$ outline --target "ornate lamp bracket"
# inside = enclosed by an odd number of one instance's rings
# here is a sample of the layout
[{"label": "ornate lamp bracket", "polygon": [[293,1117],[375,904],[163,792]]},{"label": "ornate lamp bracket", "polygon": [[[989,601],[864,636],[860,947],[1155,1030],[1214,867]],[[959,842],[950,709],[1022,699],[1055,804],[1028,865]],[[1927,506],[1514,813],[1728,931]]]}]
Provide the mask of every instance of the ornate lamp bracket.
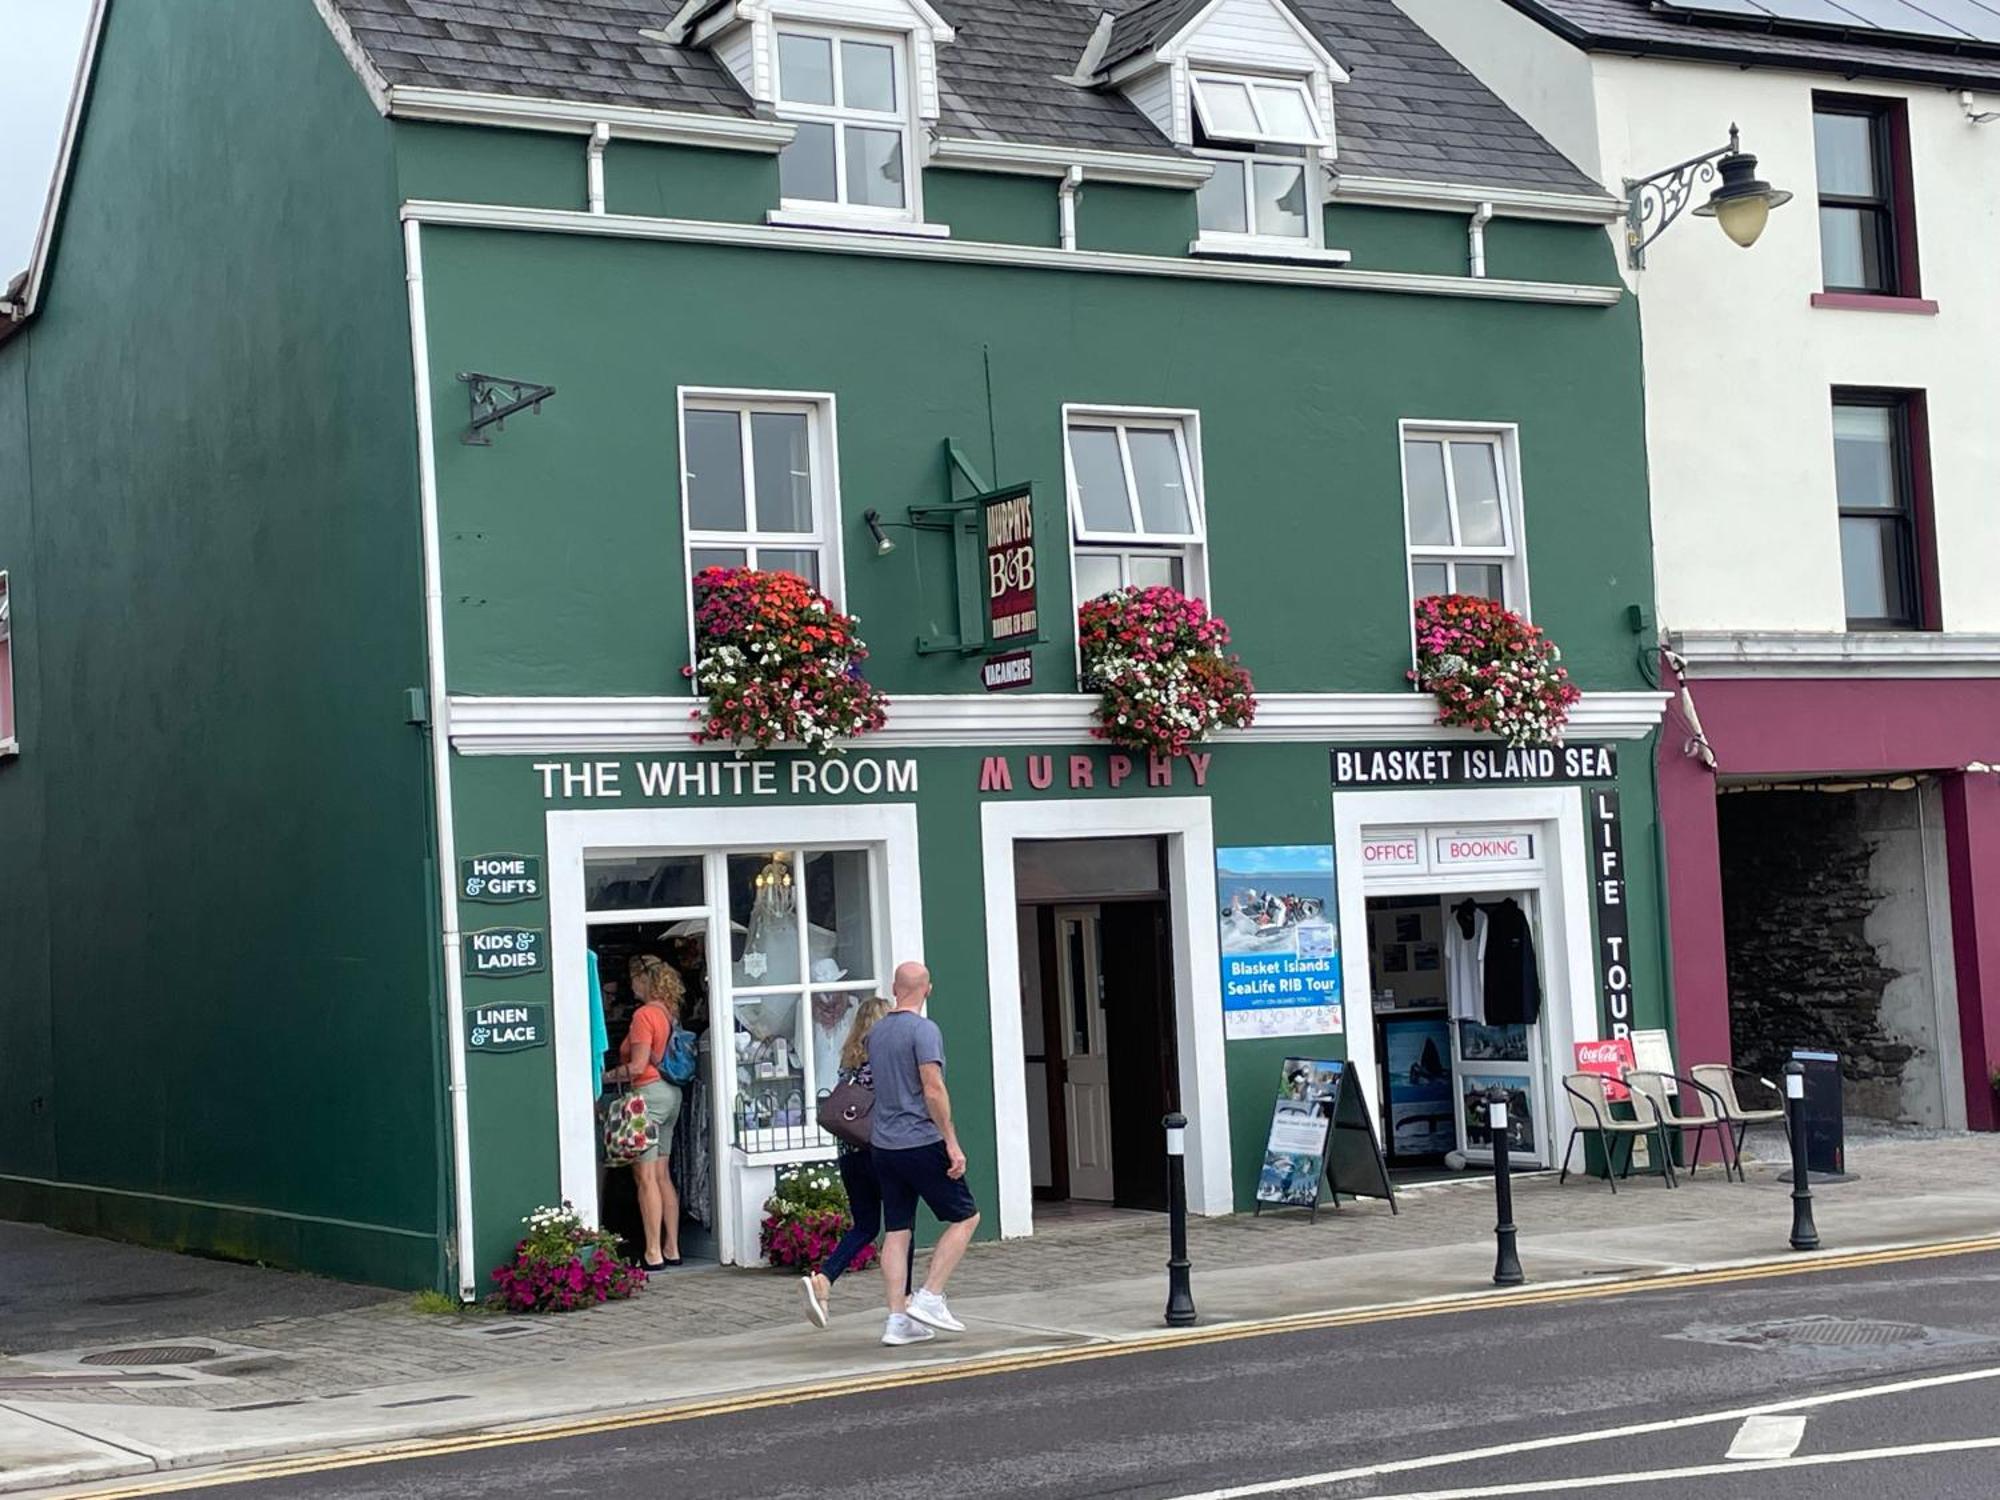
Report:
[{"label": "ornate lamp bracket", "polygon": [[1716,161],[1741,152],[1738,126],[1731,124],[1729,143],[1641,179],[1626,179],[1628,264],[1635,271],[1646,267],[1645,250],[1690,206],[1698,182],[1712,182],[1716,176]]},{"label": "ornate lamp bracket", "polygon": [[470,423],[460,439],[467,445],[490,446],[491,438],[483,435],[484,429],[502,427],[506,418],[526,409],[539,413],[541,403],[555,394],[555,387],[474,372],[462,372],[456,377],[469,386]]}]

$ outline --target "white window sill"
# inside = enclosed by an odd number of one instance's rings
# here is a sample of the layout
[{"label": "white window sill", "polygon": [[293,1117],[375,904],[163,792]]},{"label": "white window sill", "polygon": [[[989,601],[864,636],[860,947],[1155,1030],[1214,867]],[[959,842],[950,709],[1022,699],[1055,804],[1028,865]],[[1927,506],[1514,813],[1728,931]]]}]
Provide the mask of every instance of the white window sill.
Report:
[{"label": "white window sill", "polygon": [[800,228],[944,239],[951,235],[947,225],[895,219],[843,215],[835,211],[797,208],[779,208],[767,212],[766,223],[775,227]]},{"label": "white window sill", "polygon": [[739,1143],[732,1146],[737,1163],[743,1167],[764,1166],[783,1166],[835,1160],[837,1149],[830,1137],[827,1143],[819,1146],[791,1147],[772,1146],[767,1149],[759,1149]]},{"label": "white window sill", "polygon": [[1198,238],[1190,243],[1188,253],[1195,257],[1255,261],[1282,260],[1340,266],[1349,264],[1353,256],[1348,251],[1277,240]]}]

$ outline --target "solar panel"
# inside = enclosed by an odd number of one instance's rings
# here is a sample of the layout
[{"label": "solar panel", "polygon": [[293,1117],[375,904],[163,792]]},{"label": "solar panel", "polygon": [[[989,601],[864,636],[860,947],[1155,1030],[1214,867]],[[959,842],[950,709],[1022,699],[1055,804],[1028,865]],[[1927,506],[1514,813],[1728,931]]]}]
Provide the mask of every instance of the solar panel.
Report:
[{"label": "solar panel", "polygon": [[1692,0],[1655,0],[1659,9],[1694,16],[1783,22],[1855,32],[1875,31],[1894,37],[2000,46],[2000,0]]}]

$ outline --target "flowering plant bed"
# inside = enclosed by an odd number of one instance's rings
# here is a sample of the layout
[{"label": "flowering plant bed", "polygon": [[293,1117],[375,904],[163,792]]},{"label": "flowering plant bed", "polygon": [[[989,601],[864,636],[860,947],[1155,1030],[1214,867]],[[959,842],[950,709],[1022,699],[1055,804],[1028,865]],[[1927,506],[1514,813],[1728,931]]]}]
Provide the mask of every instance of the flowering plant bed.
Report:
[{"label": "flowering plant bed", "polygon": [[[823,1161],[781,1169],[772,1194],[767,1200],[760,1235],[761,1250],[772,1267],[816,1270],[831,1254],[852,1223],[848,1202],[836,1169]],[[859,1270],[873,1263],[877,1250],[870,1244],[855,1257],[851,1267]]]},{"label": "flowering plant bed", "polygon": [[1561,744],[1569,709],[1582,696],[1560,664],[1561,651],[1541,630],[1495,601],[1477,596],[1453,594],[1424,597],[1415,606],[1417,668],[1408,674],[1413,684],[1437,697],[1439,725],[1490,732],[1514,748]]},{"label": "flowering plant bed", "polygon": [[732,742],[764,749],[781,742],[797,742],[822,755],[836,752],[840,741],[884,726],[887,698],[861,675],[861,664],[869,653],[856,632],[857,618],[839,612],[817,589],[793,574],[737,568],[709,568],[695,577],[697,661],[683,670],[708,701],[694,712],[696,743]]},{"label": "flowering plant bed", "polygon": [[519,1312],[558,1312],[631,1297],[646,1284],[646,1272],[619,1256],[616,1238],[606,1230],[588,1228],[568,1203],[537,1209],[523,1221],[528,1233],[517,1243],[514,1260],[491,1273],[498,1287],[495,1299],[505,1310]]},{"label": "flowering plant bed", "polygon": [[1238,658],[1224,653],[1230,637],[1225,622],[1210,615],[1204,603],[1168,587],[1121,588],[1086,602],[1078,612],[1084,684],[1100,693],[1094,735],[1119,746],[1165,757],[1178,755],[1219,727],[1246,728],[1255,720],[1256,704],[1251,677]]}]

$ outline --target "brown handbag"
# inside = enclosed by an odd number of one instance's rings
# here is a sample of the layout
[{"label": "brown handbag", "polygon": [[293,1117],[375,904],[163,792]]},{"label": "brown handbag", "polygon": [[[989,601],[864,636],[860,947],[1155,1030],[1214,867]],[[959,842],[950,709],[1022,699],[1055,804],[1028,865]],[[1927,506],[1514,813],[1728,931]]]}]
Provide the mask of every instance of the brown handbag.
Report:
[{"label": "brown handbag", "polygon": [[856,1081],[842,1081],[818,1101],[817,1120],[822,1130],[851,1146],[868,1147],[871,1143],[872,1115],[874,1096],[872,1089]]}]

